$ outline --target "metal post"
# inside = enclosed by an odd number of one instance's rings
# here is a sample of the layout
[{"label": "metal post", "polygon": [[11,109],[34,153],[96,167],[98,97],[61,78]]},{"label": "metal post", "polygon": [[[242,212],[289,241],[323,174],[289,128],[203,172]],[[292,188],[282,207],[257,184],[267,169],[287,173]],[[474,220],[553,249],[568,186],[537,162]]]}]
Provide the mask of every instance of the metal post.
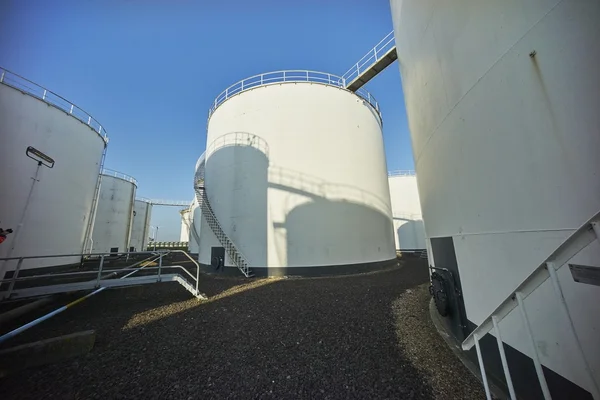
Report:
[{"label": "metal post", "polygon": [[480,367],[483,382],[487,400],[491,400],[491,396],[489,387],[486,374],[482,356],[479,344],[479,340],[477,334],[475,334],[474,337],[474,341],[476,349],[477,356]]},{"label": "metal post", "polygon": [[[12,241],[11,246],[6,255],[6,258],[10,258],[18,242],[27,213],[28,207],[29,207],[36,183],[39,181],[38,178],[42,163],[40,160],[38,163],[34,177],[31,178],[33,181],[24,206],[20,219],[19,223],[15,230],[14,237]],[[0,270],[0,277],[4,277],[5,268],[7,261],[4,261]]]},{"label": "metal post", "polygon": [[574,340],[575,341],[577,350],[583,362],[584,368],[590,381],[590,386],[589,390],[591,393],[593,398],[597,400],[600,399],[600,391],[596,380],[585,355],[568,308],[556,271],[554,263],[550,262],[545,264],[549,273],[555,294],[559,301],[560,307],[563,313],[567,318],[569,323],[569,327]]},{"label": "metal post", "polygon": [[261,85],[263,85],[263,80],[264,76],[262,73],[260,76],[261,80],[260,81]]},{"label": "metal post", "polygon": [[360,74],[359,65],[360,64],[356,63],[357,73],[357,79]]},{"label": "metal post", "polygon": [[599,240],[600,242],[600,223],[596,222],[592,222],[591,224],[596,236],[597,240]]},{"label": "metal post", "polygon": [[96,287],[98,287],[102,272],[104,261],[104,255],[101,255],[99,267],[99,270],[97,276],[96,283]]},{"label": "metal post", "polygon": [[73,108],[74,106],[72,103],[70,109],[70,114],[74,113],[73,112]]},{"label": "metal post", "polygon": [[546,400],[551,400],[551,396],[543,371],[540,360],[532,329],[531,328],[527,314],[524,303],[524,300],[521,292],[515,292],[515,296],[517,300],[523,323],[525,325],[530,342],[533,352],[533,357],[534,364],[539,382],[542,390],[543,395]]},{"label": "metal post", "polygon": [[501,359],[501,361],[509,391],[510,397],[512,400],[516,400],[516,395],[514,389],[512,380],[508,366],[500,331],[498,321],[496,316],[492,316],[492,320],[494,328]]},{"label": "metal post", "polygon": [[163,253],[161,253],[159,258],[158,273],[157,281],[160,282],[161,280],[161,273],[163,257]]},{"label": "metal post", "polygon": [[[196,294],[198,294],[199,287],[199,283],[200,269],[199,264],[196,263],[197,268],[196,281],[196,285],[195,290],[196,288]],[[199,247],[199,242],[198,245]]]},{"label": "metal post", "polygon": [[45,100],[47,94],[47,90],[45,88],[44,90],[42,99]]},{"label": "metal post", "polygon": [[88,116],[88,120],[87,124],[90,125],[91,121],[91,116]]},{"label": "metal post", "polygon": [[101,129],[102,129],[101,125],[99,125],[98,132],[100,135],[101,133]]},{"label": "metal post", "polygon": [[4,80],[5,75],[5,71],[3,70],[1,75],[0,76],[0,82],[1,84]]},{"label": "metal post", "polygon": [[18,277],[23,261],[23,257],[21,257],[18,262],[9,286],[6,298],[10,298],[12,292],[14,288],[15,282]]}]

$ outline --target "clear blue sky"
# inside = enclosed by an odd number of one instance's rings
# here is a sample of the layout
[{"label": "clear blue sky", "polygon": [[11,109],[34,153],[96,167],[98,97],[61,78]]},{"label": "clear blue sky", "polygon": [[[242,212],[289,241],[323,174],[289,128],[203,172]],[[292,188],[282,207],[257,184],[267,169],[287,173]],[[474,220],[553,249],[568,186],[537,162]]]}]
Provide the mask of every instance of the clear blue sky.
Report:
[{"label": "clear blue sky", "polygon": [[[241,0],[222,1],[198,0],[117,0],[113,1],[1,0],[0,5],[0,65],[33,81],[63,96],[92,114],[107,130],[110,140],[105,166],[132,175],[138,180],[138,195],[143,197],[191,200],[193,196],[192,183],[194,165],[205,146],[207,111],[214,98],[227,86],[249,76],[274,70],[305,69],[342,74],[392,29],[389,0],[305,0],[301,1]],[[414,169],[398,66],[393,64],[366,87],[379,100],[384,120],[384,132],[388,169]],[[160,226],[159,240],[178,240],[180,225],[178,209],[154,208],[152,224]]]}]

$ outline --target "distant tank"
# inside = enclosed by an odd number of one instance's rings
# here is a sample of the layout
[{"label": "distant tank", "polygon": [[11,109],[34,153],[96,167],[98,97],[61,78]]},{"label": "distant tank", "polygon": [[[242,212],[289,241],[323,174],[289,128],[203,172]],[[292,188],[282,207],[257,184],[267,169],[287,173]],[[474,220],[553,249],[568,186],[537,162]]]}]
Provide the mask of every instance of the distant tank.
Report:
[{"label": "distant tank", "polygon": [[[9,257],[72,254],[82,254],[93,219],[94,200],[101,166],[107,142],[106,132],[94,118],[84,111],[58,95],[10,71],[0,69],[0,158],[1,162],[0,185],[0,228],[13,230],[0,245],[0,258]],[[78,263],[82,256],[47,258],[26,260],[21,264],[22,269]],[[15,269],[17,261],[0,262],[0,279],[7,270]]]},{"label": "distant tank", "polygon": [[[600,210],[600,27],[600,1],[565,0],[561,1],[500,0],[451,2],[440,0],[391,0],[395,36],[431,266],[449,271],[436,270],[455,282],[445,320],[452,335],[461,340],[485,319],[571,234]],[[553,398],[591,398],[592,386],[560,310],[549,279],[526,299],[536,346]],[[599,286],[576,281],[567,265],[557,273],[577,333],[598,385],[600,378],[600,349]],[[532,359],[534,352],[518,310],[501,322],[502,337],[513,379],[519,398],[538,398],[542,396]],[[504,377],[495,338],[487,333],[481,344],[488,375],[501,381]],[[571,260],[572,264],[600,268],[600,247],[595,243]]]},{"label": "distant tank", "polygon": [[420,203],[417,184],[417,179],[414,171],[393,171],[388,173],[393,220],[396,245],[396,249],[402,252],[421,252],[426,249],[424,225],[422,219]]},{"label": "distant tank", "polygon": [[135,198],[137,183],[133,177],[113,170],[105,169],[102,172],[101,188],[100,189],[97,210],[92,237],[93,241],[93,253],[122,252],[130,251],[130,242],[133,223],[133,217]]},{"label": "distant tank", "polygon": [[[389,191],[382,135],[382,123],[377,104],[371,95],[363,91],[357,94],[343,88],[342,79],[333,75],[309,71],[283,71],[251,77],[228,88],[218,97],[210,111],[205,158],[204,187],[214,214],[222,229],[245,257],[256,275],[309,275],[346,273],[376,269],[394,262],[395,258]],[[214,258],[224,256],[225,270],[234,264],[223,249],[223,244],[208,225],[205,214],[200,220],[194,216],[194,226],[200,225],[200,263],[214,266]]]},{"label": "distant tank", "polygon": [[190,209],[189,208],[180,211],[181,217],[181,223],[180,236],[179,240],[182,242],[188,242],[189,240],[190,231],[191,217]]},{"label": "distant tank", "polygon": [[150,224],[153,207],[150,200],[139,198],[134,201],[133,222],[129,247],[134,249],[136,251],[146,251],[148,245],[150,230]]}]

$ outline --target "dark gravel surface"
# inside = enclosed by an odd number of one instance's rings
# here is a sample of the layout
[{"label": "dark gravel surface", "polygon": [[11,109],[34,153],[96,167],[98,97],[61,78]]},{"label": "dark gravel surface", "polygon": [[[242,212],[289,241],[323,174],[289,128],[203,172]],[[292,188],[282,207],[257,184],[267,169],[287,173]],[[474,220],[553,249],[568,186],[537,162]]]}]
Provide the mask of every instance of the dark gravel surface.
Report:
[{"label": "dark gravel surface", "polygon": [[0,398],[53,399],[202,399],[225,398],[261,399],[451,399],[484,398],[482,388],[447,347],[429,320],[425,283],[428,276],[425,262],[417,259],[406,259],[402,267],[375,273],[333,278],[248,280],[230,278],[202,277],[201,290],[210,297],[210,301],[196,301],[179,285],[172,283],[106,291],[25,333],[17,340],[24,342],[95,328],[97,335],[95,347],[87,356],[52,365],[22,371],[0,379]]}]

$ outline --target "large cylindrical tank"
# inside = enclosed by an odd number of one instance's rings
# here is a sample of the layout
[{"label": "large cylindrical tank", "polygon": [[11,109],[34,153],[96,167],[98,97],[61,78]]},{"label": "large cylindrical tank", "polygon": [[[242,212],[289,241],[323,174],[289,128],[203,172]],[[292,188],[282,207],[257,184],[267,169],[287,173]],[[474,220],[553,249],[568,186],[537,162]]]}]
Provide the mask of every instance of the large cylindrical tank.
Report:
[{"label": "large cylindrical tank", "polygon": [[[339,86],[342,79],[325,74],[302,71],[294,78],[294,73],[270,73],[251,78],[235,85],[218,98],[208,123],[205,180],[206,192],[219,223],[246,258],[256,275],[311,274],[341,273],[376,268],[395,260],[388,182],[383,144],[381,118],[369,94],[364,98]],[[213,248],[221,246],[213,233],[202,218],[200,262],[210,265]],[[244,90],[236,92],[238,85]],[[232,264],[226,259],[226,266]]]},{"label": "large cylindrical tank", "polygon": [[190,212],[189,221],[190,225],[189,232],[189,238],[188,249],[190,253],[197,254],[199,253],[199,247],[200,235],[202,216],[202,211],[197,201],[194,199],[190,208]]},{"label": "large cylindrical tank", "polygon": [[92,237],[93,241],[93,253],[104,253],[116,251],[121,252],[129,251],[131,234],[133,225],[133,215],[137,182],[133,177],[113,170],[104,169],[101,175],[101,184],[96,215]]},{"label": "large cylindrical tank", "polygon": [[[455,336],[462,337],[492,312],[566,238],[600,209],[600,44],[600,2],[581,0],[506,1],[502,0],[449,2],[441,0],[391,0],[396,43],[417,174],[421,204],[432,264],[452,270],[463,294],[465,321],[453,321]],[[583,398],[591,387],[571,336],[566,330],[569,325],[558,310],[551,283],[547,281],[526,300],[537,345],[554,396],[565,398],[557,387],[569,388],[569,398]],[[600,355],[598,305],[600,301],[600,287],[576,282],[567,266],[559,270],[559,278],[578,334],[587,355]],[[531,347],[519,313],[514,311],[501,323],[502,336],[511,354],[508,361],[523,368],[512,380],[534,379]],[[595,243],[570,262],[599,267],[600,248]],[[495,338],[487,339],[497,362],[490,366],[492,373],[503,376],[495,348]],[[522,391],[532,387],[535,393],[521,393],[525,397],[542,395],[538,387],[530,382],[515,382]],[[587,358],[600,383],[600,357]]]},{"label": "large cylindrical tank", "polygon": [[[74,254],[83,254],[86,232],[93,216],[93,203],[103,154],[107,141],[104,130],[88,114],[57,95],[13,73],[0,68],[0,228],[14,230],[0,246],[0,258],[6,257]],[[63,257],[59,258],[26,260],[22,264],[23,269],[78,263],[81,257]],[[8,262],[0,261],[0,279],[4,270],[15,269],[16,261]],[[39,158],[33,149],[38,150],[54,160],[54,164],[49,160],[45,161],[38,167]]]},{"label": "large cylindrical tank", "polygon": [[417,184],[417,179],[414,171],[393,171],[388,174],[394,229],[396,249],[405,252],[423,251],[426,247],[425,240],[425,235]]},{"label": "large cylindrical tank", "polygon": [[150,200],[144,199],[136,199],[134,203],[133,222],[129,247],[134,249],[136,251],[146,251],[148,243],[150,231],[150,226],[152,210],[152,205]]},{"label": "large cylindrical tank", "polygon": [[191,222],[192,218],[191,208],[188,208],[180,211],[181,219],[181,224],[180,235],[179,242],[189,242]]}]

